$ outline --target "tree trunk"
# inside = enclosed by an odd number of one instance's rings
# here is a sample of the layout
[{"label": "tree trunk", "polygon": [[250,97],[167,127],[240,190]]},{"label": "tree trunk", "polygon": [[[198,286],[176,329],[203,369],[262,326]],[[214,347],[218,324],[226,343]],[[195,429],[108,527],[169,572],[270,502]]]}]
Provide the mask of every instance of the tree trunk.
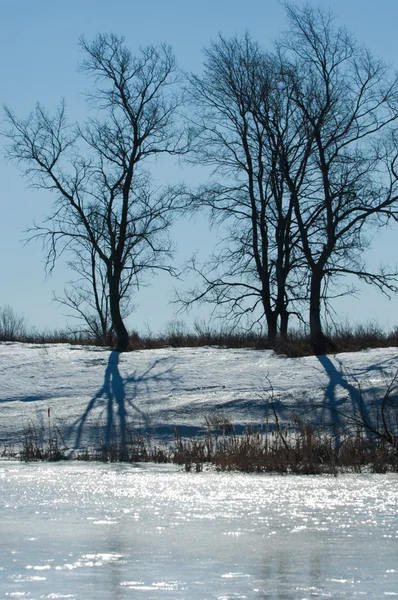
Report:
[{"label": "tree trunk", "polygon": [[125,352],[128,348],[129,339],[128,332],[125,326],[121,315],[120,306],[120,298],[119,279],[112,276],[108,278],[109,290],[109,297],[110,309],[112,324],[116,338],[116,345],[115,350],[118,352]]},{"label": "tree trunk", "polygon": [[266,313],[267,327],[268,331],[267,336],[268,343],[269,343],[271,347],[275,347],[276,343],[277,333],[277,314],[275,311],[271,311]]},{"label": "tree trunk", "polygon": [[312,347],[315,355],[323,355],[327,353],[327,340],[322,330],[321,317],[321,295],[322,273],[314,270],[311,277],[310,302],[310,338]]},{"label": "tree trunk", "polygon": [[285,290],[285,286],[286,282],[284,277],[280,277],[278,284],[278,292],[276,302],[276,308],[275,310],[277,319],[279,315],[280,322],[279,331],[281,338],[286,339],[288,331],[289,312],[288,312],[286,303],[285,299],[286,297]]},{"label": "tree trunk", "polygon": [[281,338],[285,339],[287,338],[288,330],[289,313],[284,307],[284,309],[280,311],[280,334]]}]

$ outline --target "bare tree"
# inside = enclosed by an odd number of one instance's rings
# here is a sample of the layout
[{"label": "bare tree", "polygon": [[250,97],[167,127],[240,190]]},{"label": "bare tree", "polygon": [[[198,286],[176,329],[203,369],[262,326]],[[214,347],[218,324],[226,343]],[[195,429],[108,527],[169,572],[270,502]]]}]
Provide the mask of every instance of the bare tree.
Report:
[{"label": "bare tree", "polygon": [[198,142],[194,148],[194,160],[211,168],[220,181],[202,187],[193,196],[193,205],[208,207],[212,224],[224,223],[228,228],[220,249],[203,268],[192,262],[191,267],[203,282],[179,300],[186,306],[196,301],[209,301],[236,320],[261,307],[260,319],[265,315],[270,341],[275,341],[278,318],[281,333],[286,333],[289,314],[304,301],[309,303],[309,321],[312,344],[315,352],[321,354],[329,348],[322,327],[322,304],[334,295],[333,285],[339,284],[337,295],[352,291],[352,286],[342,286],[339,278],[353,274],[387,294],[397,292],[398,274],[383,267],[376,273],[368,269],[364,257],[369,241],[367,236],[397,217],[398,196],[396,126],[398,119],[398,80],[383,63],[357,44],[343,28],[335,29],[331,13],[309,7],[299,8],[286,4],[290,28],[271,54],[266,53],[247,36],[228,40],[221,37],[206,50],[203,75],[190,77],[190,91],[195,105]]},{"label": "bare tree", "polygon": [[261,322],[265,319],[270,343],[274,345],[278,330],[285,335],[287,331],[289,314],[292,310],[292,301],[300,295],[302,273],[299,268],[300,257],[296,248],[298,238],[293,223],[293,205],[278,159],[278,140],[270,140],[270,129],[258,113],[261,95],[267,95],[268,114],[283,128],[285,102],[280,106],[279,90],[274,84],[275,78],[274,60],[247,36],[226,39],[221,36],[206,51],[202,76],[191,75],[189,93],[195,108],[197,137],[191,158],[194,162],[211,167],[218,180],[202,187],[192,194],[194,207],[208,208],[212,225],[223,224],[227,233],[222,241],[220,250],[202,267],[191,261],[191,268],[199,277],[200,283],[186,295],[178,298],[185,308],[198,301],[210,302],[235,324],[245,316],[257,313],[257,320]]},{"label": "bare tree", "polygon": [[294,157],[281,139],[280,148],[280,164],[293,200],[295,216],[300,237],[300,244],[309,272],[309,318],[312,344],[316,353],[324,354],[328,347],[321,321],[321,302],[325,288],[337,277],[348,274],[355,275],[376,286],[386,293],[397,291],[397,274],[382,268],[377,274],[367,270],[363,255],[369,244],[365,232],[386,224],[391,217],[396,218],[397,210],[398,188],[396,173],[397,147],[391,140],[395,137],[392,132],[398,121],[398,76],[391,76],[386,66],[353,40],[344,29],[335,29],[331,13],[309,7],[299,8],[286,4],[290,28],[279,47],[281,83],[296,109],[292,114],[296,130],[303,132]]},{"label": "bare tree", "polygon": [[[142,168],[148,158],[166,154],[179,154],[182,150],[182,139],[176,128],[176,112],[181,100],[173,90],[177,79],[177,65],[169,46],[143,48],[136,57],[125,47],[123,38],[111,35],[100,35],[91,43],[81,39],[81,45],[86,57],[80,69],[95,81],[95,86],[88,99],[96,114],[82,126],[72,126],[67,122],[64,102],[52,117],[39,104],[27,119],[18,119],[8,107],[6,113],[10,128],[6,134],[11,142],[8,148],[8,157],[20,165],[34,187],[53,191],[56,197],[54,210],[46,222],[35,226],[32,233],[33,237],[41,237],[47,251],[47,268],[52,269],[56,259],[62,252],[72,250],[75,256],[81,254],[86,265],[91,265],[91,290],[98,315],[102,319],[101,301],[96,297],[97,283],[93,281],[94,274],[106,278],[106,294],[117,350],[122,351],[128,347],[128,333],[123,319],[121,303],[133,286],[138,285],[144,276],[155,269],[174,270],[167,262],[171,255],[172,245],[167,233],[179,196],[179,190],[169,188],[153,190],[150,175]],[[80,298],[69,296],[69,302],[80,310]]]},{"label": "bare tree", "polygon": [[[77,275],[76,279],[69,281],[64,289],[64,294],[60,296],[54,293],[54,298],[56,302],[72,311],[72,313],[67,315],[77,319],[78,325],[74,332],[92,339],[95,343],[107,346],[112,346],[114,341],[114,333],[110,311],[109,292],[105,267],[103,262],[98,260],[94,248],[87,248],[86,252],[77,252],[71,249],[72,257],[68,264],[69,268]],[[131,271],[122,272],[120,291],[120,311],[124,321],[132,311],[130,291],[131,283],[130,279]]]}]

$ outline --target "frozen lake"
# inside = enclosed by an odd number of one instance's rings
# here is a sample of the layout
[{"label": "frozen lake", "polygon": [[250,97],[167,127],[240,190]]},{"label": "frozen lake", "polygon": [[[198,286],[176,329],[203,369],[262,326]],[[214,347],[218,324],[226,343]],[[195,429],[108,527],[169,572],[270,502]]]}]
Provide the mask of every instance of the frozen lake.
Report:
[{"label": "frozen lake", "polygon": [[296,599],[323,597],[336,599],[362,597],[371,598],[398,597],[398,475],[349,475],[337,477],[276,476],[182,472],[172,466],[79,464],[25,464],[0,461],[0,598],[99,600],[140,599],[241,599],[245,598]]}]

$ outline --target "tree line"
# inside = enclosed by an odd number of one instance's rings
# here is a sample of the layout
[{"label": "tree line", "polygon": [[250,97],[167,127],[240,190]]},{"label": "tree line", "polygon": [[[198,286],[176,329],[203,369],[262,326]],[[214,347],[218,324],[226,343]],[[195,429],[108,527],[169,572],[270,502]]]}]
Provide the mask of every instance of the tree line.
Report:
[{"label": "tree line", "polygon": [[[308,5],[302,8],[285,3],[288,28],[269,51],[249,36],[220,37],[205,49],[201,74],[181,74],[170,46],[147,46],[134,55],[117,34],[98,35],[91,43],[82,37],[80,44],[85,56],[80,68],[94,82],[88,100],[94,114],[83,124],[68,123],[64,102],[52,116],[39,104],[27,118],[19,118],[6,106],[8,158],[19,165],[32,186],[54,193],[53,212],[45,222],[33,225],[31,236],[43,239],[49,271],[65,251],[75,277],[57,300],[73,309],[88,331],[105,342],[115,338],[117,351],[127,350],[129,338],[125,320],[131,309],[131,298],[144,275],[159,269],[175,274],[169,228],[182,213],[206,210],[212,225],[223,224],[223,242],[204,265],[192,258],[187,268],[196,274],[197,285],[176,297],[180,306],[187,308],[200,301],[212,304],[233,327],[245,320],[266,327],[270,344],[286,335],[293,314],[308,323],[314,352],[321,355],[330,349],[322,325],[322,307],[337,293],[343,293],[342,276],[356,276],[387,294],[398,291],[398,273],[384,266],[375,272],[368,269],[363,255],[369,244],[368,237],[398,218],[398,76],[352,37],[345,29],[336,27],[331,13]],[[187,185],[155,187],[147,167],[152,156],[176,155],[191,163],[212,169],[210,180],[194,189]]]}]

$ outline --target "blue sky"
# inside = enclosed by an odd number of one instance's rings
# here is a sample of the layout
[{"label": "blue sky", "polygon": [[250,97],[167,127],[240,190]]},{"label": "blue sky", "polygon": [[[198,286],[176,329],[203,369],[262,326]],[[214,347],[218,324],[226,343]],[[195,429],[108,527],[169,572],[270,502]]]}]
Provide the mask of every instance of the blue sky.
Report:
[{"label": "blue sky", "polygon": [[[0,100],[21,116],[26,116],[38,100],[52,111],[62,97],[66,99],[69,117],[73,120],[82,119],[87,112],[82,93],[88,84],[76,68],[82,57],[78,47],[78,39],[81,34],[90,39],[100,32],[113,32],[124,37],[133,52],[141,45],[166,42],[172,45],[180,65],[185,70],[200,71],[203,48],[220,33],[226,36],[248,32],[267,48],[285,26],[284,9],[277,0],[203,0],[196,2],[177,0],[153,0],[146,2],[135,0],[86,0],[62,2],[51,0],[0,0]],[[4,140],[0,140],[0,200],[1,206],[0,233],[0,306],[8,303],[27,318],[29,324],[39,329],[61,327],[65,324],[64,310],[52,302],[52,291],[61,292],[70,275],[60,262],[50,278],[45,279],[43,268],[44,258],[39,243],[23,244],[24,232],[34,219],[38,221],[51,210],[51,195],[30,190],[14,166],[4,161]],[[398,20],[398,2],[391,0],[335,0],[331,3],[321,0],[312,4],[325,7],[331,5],[339,24],[344,24],[357,38],[388,63],[398,66],[398,47],[396,41],[396,27]],[[147,327],[153,331],[160,330],[173,319],[174,308],[169,305],[170,291],[175,283],[165,275],[153,279],[151,287],[141,289],[135,300],[138,307],[129,320],[130,327],[144,331]],[[342,321],[363,322],[374,320],[390,328],[397,324],[397,297],[388,302],[379,294],[366,288],[360,299],[348,298],[338,301],[335,306]],[[174,228],[173,233],[178,249],[176,264],[180,265],[196,250],[203,258],[210,252],[215,239],[204,218],[198,218],[194,221],[184,221]],[[398,261],[397,227],[374,240],[368,262],[375,268],[383,261],[395,266]],[[157,164],[155,173],[159,181],[181,180],[196,181],[198,173],[168,165],[166,169]],[[189,325],[196,317],[208,318],[206,312],[198,310],[182,317]]]}]

